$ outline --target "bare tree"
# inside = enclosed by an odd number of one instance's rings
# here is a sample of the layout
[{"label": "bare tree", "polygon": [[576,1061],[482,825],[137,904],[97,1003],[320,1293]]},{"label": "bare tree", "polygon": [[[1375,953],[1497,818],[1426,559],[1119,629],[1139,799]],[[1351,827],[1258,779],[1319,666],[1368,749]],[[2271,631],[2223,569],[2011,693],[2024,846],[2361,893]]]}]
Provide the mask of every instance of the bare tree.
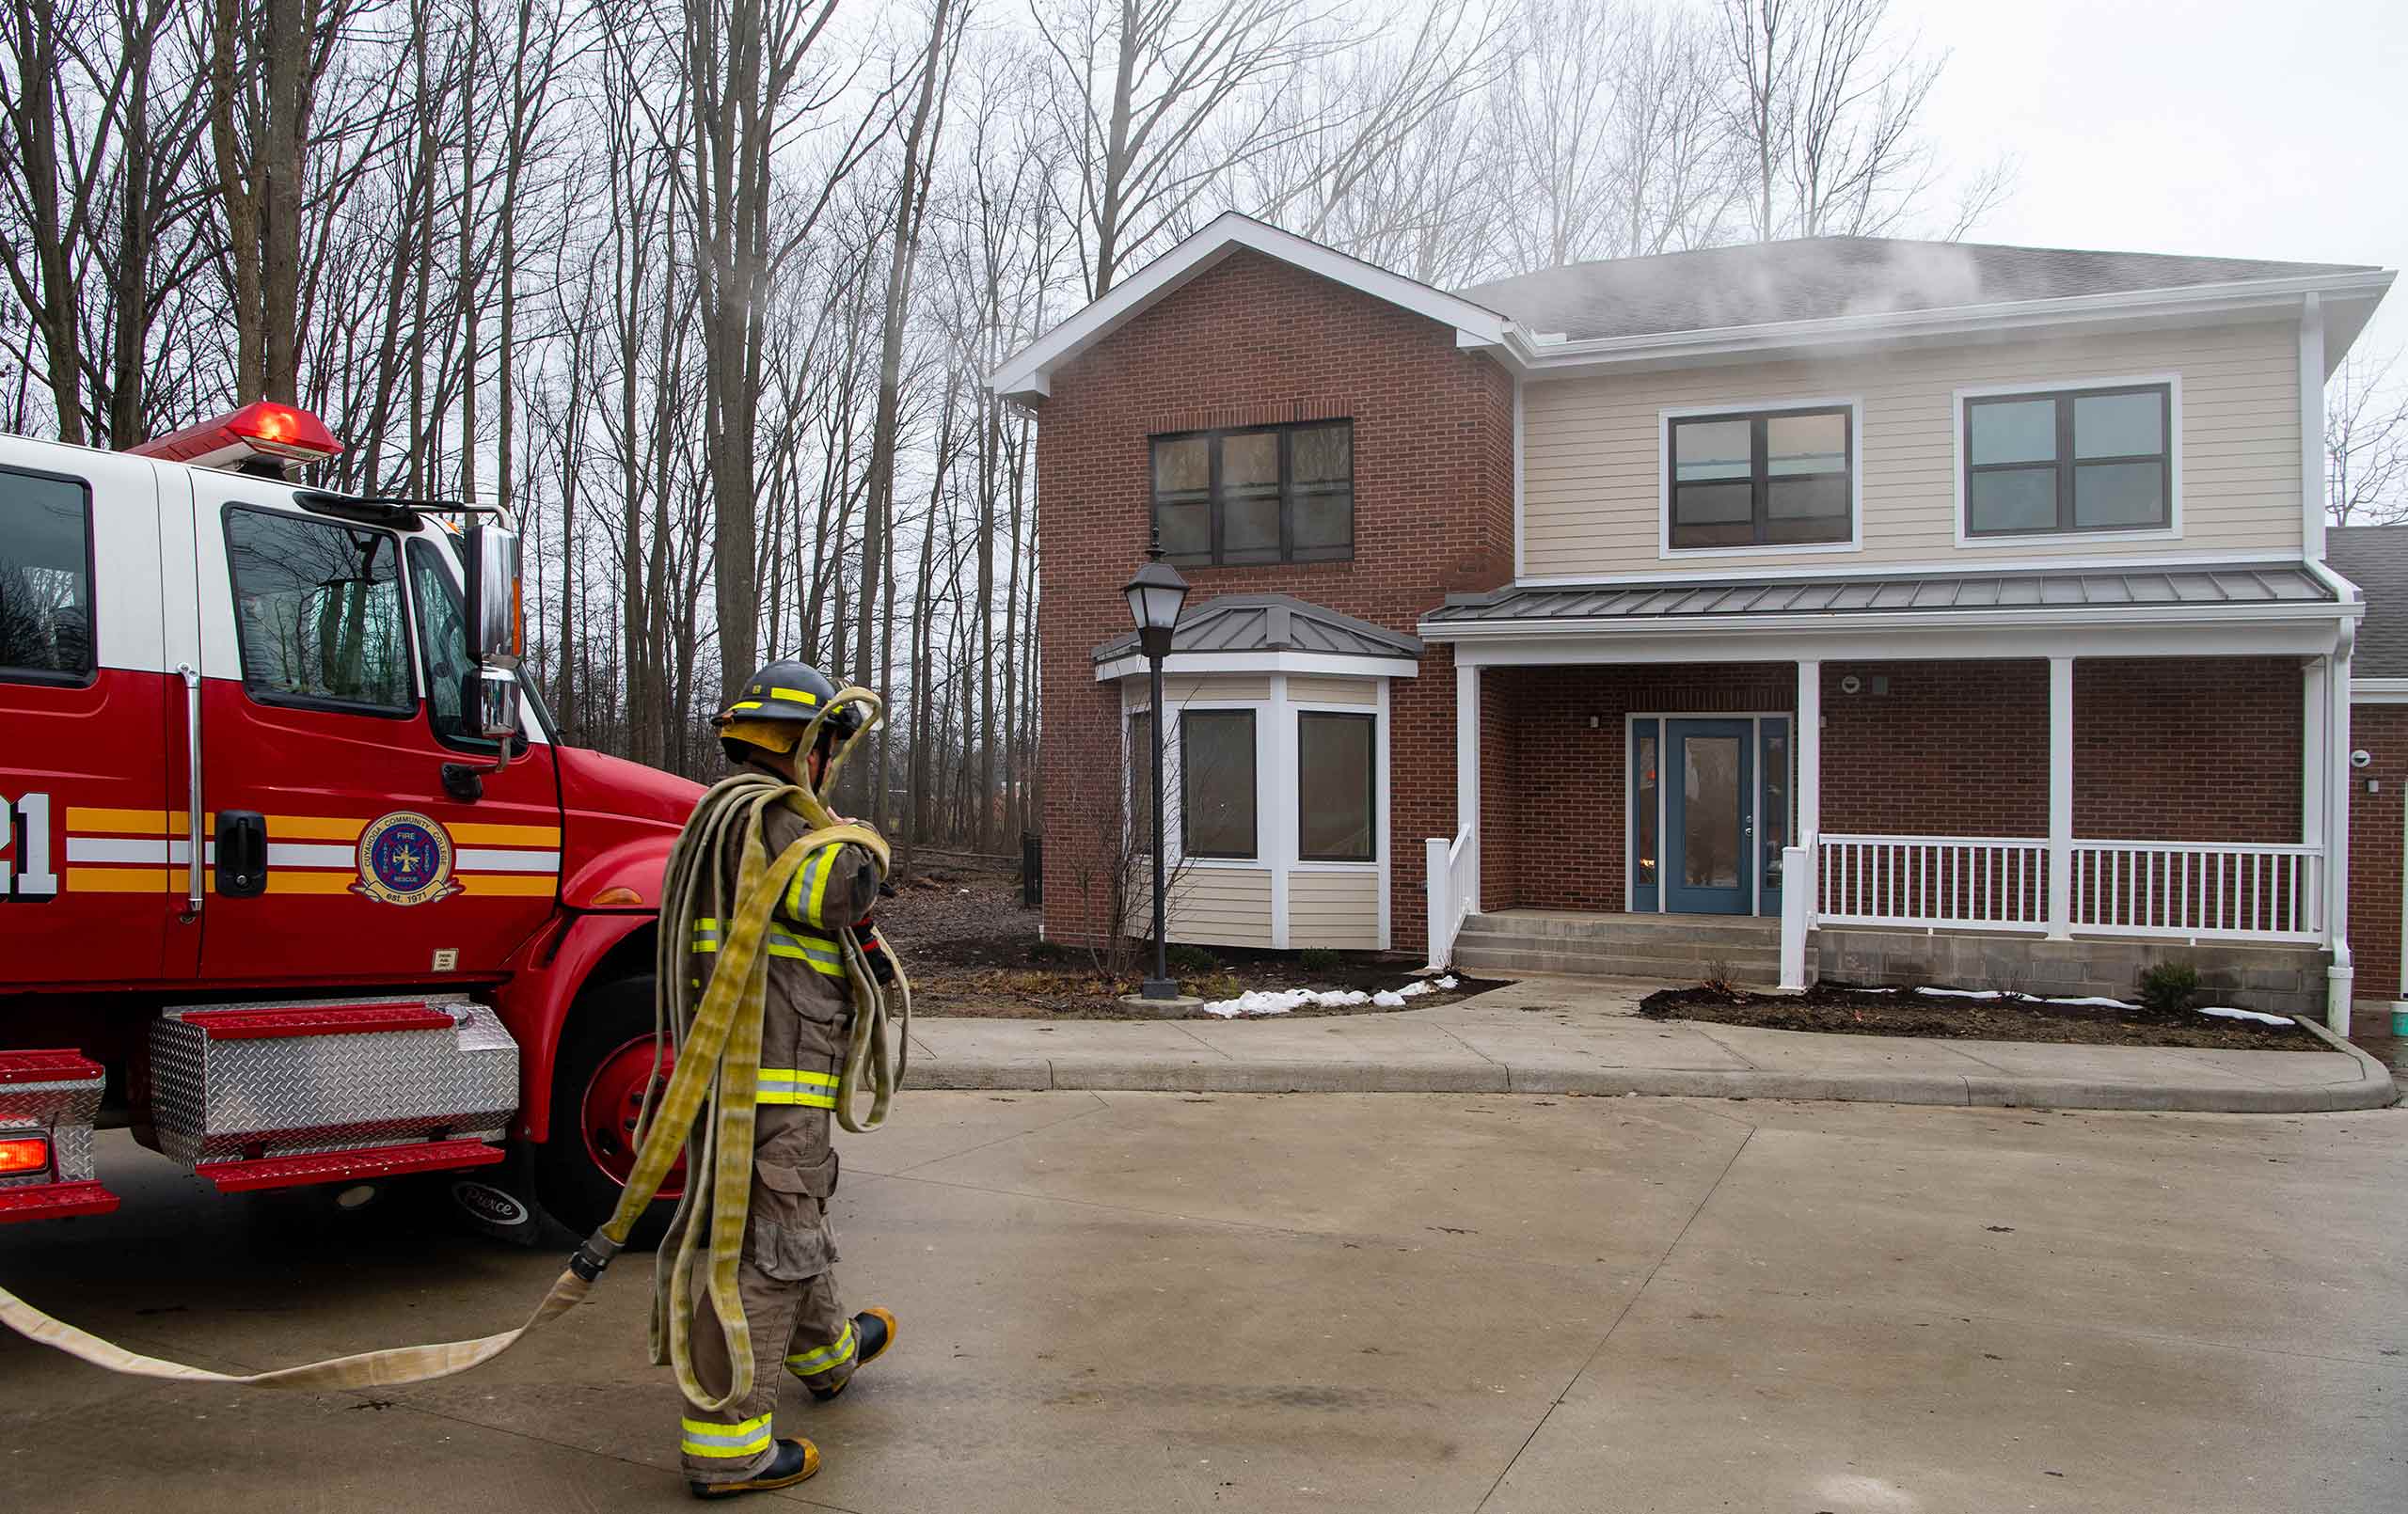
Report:
[{"label": "bare tree", "polygon": [[2408,517],[2408,388],[2394,381],[2400,355],[2397,351],[2383,357],[2358,354],[2347,358],[2326,386],[2325,437],[2328,509],[2335,524],[2390,524]]}]

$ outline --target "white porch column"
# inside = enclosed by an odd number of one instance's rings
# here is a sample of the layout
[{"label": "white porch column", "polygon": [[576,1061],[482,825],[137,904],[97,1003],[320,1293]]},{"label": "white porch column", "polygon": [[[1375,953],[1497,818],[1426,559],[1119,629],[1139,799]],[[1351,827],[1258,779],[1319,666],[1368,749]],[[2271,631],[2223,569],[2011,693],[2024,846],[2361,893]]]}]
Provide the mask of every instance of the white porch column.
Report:
[{"label": "white porch column", "polygon": [[2331,716],[2326,691],[2327,673],[2325,657],[2311,658],[2303,665],[2303,749],[2301,809],[2301,841],[2304,845],[2321,847],[2323,840],[2325,816],[2326,741]]},{"label": "white porch column", "polygon": [[1795,746],[1798,767],[1795,781],[1797,814],[1790,845],[1783,850],[1779,984],[1782,988],[1803,990],[1809,984],[1805,943],[1818,901],[1820,873],[1816,854],[1819,821],[1820,761],[1820,661],[1798,660]]},{"label": "white porch column", "polygon": [[1460,906],[1467,913],[1481,912],[1481,864],[1480,849],[1480,705],[1481,686],[1480,667],[1458,663],[1456,670],[1457,696],[1456,747],[1456,800],[1457,834],[1467,833],[1465,861],[1466,896]]},{"label": "white porch column", "polygon": [[2072,903],[2073,775],[2073,657],[2050,657],[2049,775],[2049,868],[2048,937],[2052,939],[2068,939]]},{"label": "white porch column", "polygon": [[2348,938],[2350,809],[2353,783],[2350,760],[2351,675],[2355,623],[2344,619],[2324,685],[2329,723],[2326,747],[2325,910],[2331,962],[2328,968],[2327,1025],[2334,1033],[2347,1036],[2351,1024],[2353,967]]}]

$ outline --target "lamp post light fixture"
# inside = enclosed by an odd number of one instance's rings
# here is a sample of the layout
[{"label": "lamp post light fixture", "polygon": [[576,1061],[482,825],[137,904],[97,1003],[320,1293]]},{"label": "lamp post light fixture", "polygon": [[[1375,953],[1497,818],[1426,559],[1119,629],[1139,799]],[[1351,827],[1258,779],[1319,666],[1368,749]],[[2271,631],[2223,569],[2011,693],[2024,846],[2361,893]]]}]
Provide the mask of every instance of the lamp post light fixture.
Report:
[{"label": "lamp post light fixture", "polygon": [[1158,531],[1148,546],[1148,560],[1123,589],[1138,633],[1139,646],[1149,664],[1153,836],[1152,840],[1154,971],[1142,985],[1141,998],[1163,1001],[1179,998],[1178,986],[1167,974],[1164,834],[1164,742],[1163,669],[1189,587],[1178,571],[1163,560]]}]

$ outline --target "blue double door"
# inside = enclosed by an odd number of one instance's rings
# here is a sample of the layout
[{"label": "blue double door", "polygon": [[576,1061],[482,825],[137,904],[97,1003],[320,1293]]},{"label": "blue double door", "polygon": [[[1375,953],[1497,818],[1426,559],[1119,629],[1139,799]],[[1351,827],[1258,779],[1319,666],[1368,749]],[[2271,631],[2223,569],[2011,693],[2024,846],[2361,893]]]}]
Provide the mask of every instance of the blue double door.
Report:
[{"label": "blue double door", "polygon": [[1790,719],[1785,716],[1753,717],[1650,717],[1632,719],[1628,773],[1629,859],[1632,908],[1640,912],[1777,915],[1780,909],[1781,859],[1790,829]]}]

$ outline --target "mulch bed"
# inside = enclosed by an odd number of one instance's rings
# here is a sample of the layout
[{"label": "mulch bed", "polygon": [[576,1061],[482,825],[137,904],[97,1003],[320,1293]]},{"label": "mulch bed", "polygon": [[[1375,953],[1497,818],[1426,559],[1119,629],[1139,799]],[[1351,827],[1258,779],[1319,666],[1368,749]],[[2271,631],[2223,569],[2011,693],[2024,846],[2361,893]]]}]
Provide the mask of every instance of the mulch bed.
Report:
[{"label": "mulch bed", "polygon": [[1900,1036],[2237,1049],[2315,1051],[2329,1049],[2323,1042],[2294,1023],[2281,1026],[2199,1015],[2195,1010],[2168,1014],[2133,1006],[2071,1005],[2024,999],[1975,999],[1925,994],[1916,990],[1880,991],[1820,984],[1802,994],[1769,994],[1700,986],[1657,991],[1640,1001],[1640,1014],[1653,1018],[1695,1020],[1784,1030]]},{"label": "mulch bed", "polygon": [[[895,897],[881,901],[876,918],[912,978],[914,1014],[935,1017],[1096,1019],[1155,1019],[1117,1003],[1117,996],[1137,991],[1150,960],[1117,974],[1101,970],[1087,951],[1049,945],[1038,938],[1039,911],[1022,907],[1019,883],[1009,873],[949,867],[924,869],[896,884]],[[1376,992],[1414,982],[1418,960],[1370,953],[1338,953],[1334,963],[1307,972],[1295,954],[1215,947],[1204,966],[1175,947],[1172,976],[1190,991],[1219,1000],[1245,991],[1303,987]],[[1497,982],[1458,977],[1455,990],[1429,992],[1407,1000],[1403,1008],[1428,1008],[1500,986]],[[1394,1013],[1394,1006],[1361,1005],[1299,1007],[1281,1018]]]}]

